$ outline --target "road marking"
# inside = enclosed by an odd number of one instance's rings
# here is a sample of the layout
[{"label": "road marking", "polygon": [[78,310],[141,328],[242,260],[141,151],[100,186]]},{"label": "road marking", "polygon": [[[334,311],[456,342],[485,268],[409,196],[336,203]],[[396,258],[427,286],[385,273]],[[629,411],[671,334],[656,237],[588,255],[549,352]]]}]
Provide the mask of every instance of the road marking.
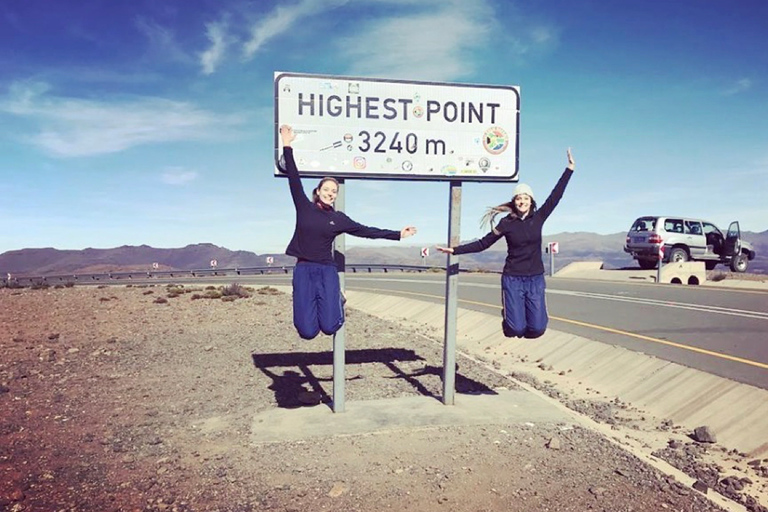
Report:
[{"label": "road marking", "polygon": [[553,316],[549,318],[556,320],[581,326],[640,339],[646,341],[652,342],[707,355],[718,358],[724,359],[749,365],[764,369],[768,369],[768,364],[758,362],[700,348],[670,341],[629,332],[579,321]]},{"label": "road marking", "polygon": [[692,304],[662,300],[642,298],[633,298],[615,295],[593,293],[589,292],[581,292],[562,290],[547,290],[547,292],[556,295],[564,295],[589,298],[601,300],[611,300],[621,302],[628,302],[648,305],[668,307],[705,312],[756,319],[768,320],[768,313],[759,311],[755,311],[743,310],[698,304]]},{"label": "road marking", "polygon": [[[650,342],[661,344],[710,356],[764,369],[768,369],[768,364],[750,360],[679,343],[629,332],[585,322],[578,321],[550,315],[550,319],[612,333],[626,336]],[[362,288],[363,291],[369,291],[388,295],[394,292],[399,294],[433,298],[434,299],[439,299],[444,301],[444,296],[439,296],[430,294],[413,292],[370,288]],[[486,307],[499,308],[499,304],[491,304],[458,298],[458,302]],[[664,301],[655,301],[667,305]]]}]

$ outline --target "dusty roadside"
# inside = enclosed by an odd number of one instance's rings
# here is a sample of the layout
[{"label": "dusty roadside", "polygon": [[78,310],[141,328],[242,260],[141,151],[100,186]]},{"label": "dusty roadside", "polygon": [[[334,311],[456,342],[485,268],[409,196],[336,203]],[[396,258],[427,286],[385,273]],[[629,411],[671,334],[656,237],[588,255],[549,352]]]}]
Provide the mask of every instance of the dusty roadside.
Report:
[{"label": "dusty roadside", "polygon": [[[330,337],[304,342],[292,330],[289,297],[268,288],[254,290],[251,297],[229,301],[204,297],[216,290],[163,287],[119,287],[0,290],[0,511],[223,511],[289,510],[534,511],[722,511],[697,491],[660,472],[590,430],[571,423],[491,422],[481,425],[435,426],[341,435],[328,430],[298,441],[261,443],[251,435],[254,418],[268,410],[326,406],[331,388]],[[348,401],[368,401],[406,397],[439,397],[442,348],[422,334],[352,309],[348,313],[348,349],[367,356],[348,364],[346,389]],[[491,394],[500,389],[517,389],[515,382],[481,362],[459,356],[458,394]]]}]

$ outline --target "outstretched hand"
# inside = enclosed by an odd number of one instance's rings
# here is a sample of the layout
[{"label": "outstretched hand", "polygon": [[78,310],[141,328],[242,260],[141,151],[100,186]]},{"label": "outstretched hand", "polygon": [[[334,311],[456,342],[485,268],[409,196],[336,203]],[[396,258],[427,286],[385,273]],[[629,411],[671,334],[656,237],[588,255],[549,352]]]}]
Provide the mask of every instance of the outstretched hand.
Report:
[{"label": "outstretched hand", "polygon": [[449,247],[434,246],[440,252],[448,254],[452,254],[454,253],[454,249]]},{"label": "outstretched hand", "polygon": [[400,238],[402,239],[415,235],[417,231],[416,227],[410,226],[403,228],[400,233]]},{"label": "outstretched hand", "polygon": [[570,146],[567,150],[567,155],[568,163],[567,168],[571,170],[575,170],[575,162],[572,155]]},{"label": "outstretched hand", "polygon": [[281,135],[282,141],[284,147],[290,147],[292,142],[295,138],[295,133],[290,125],[281,125],[279,130]]}]

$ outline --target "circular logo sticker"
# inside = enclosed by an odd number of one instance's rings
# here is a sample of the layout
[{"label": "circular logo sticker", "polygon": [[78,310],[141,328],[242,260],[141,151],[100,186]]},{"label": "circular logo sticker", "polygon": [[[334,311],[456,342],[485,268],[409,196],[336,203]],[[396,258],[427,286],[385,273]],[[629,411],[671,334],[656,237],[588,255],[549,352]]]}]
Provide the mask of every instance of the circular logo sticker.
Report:
[{"label": "circular logo sticker", "polygon": [[413,109],[413,113],[416,118],[420,118],[423,116],[424,112],[422,107],[417,105]]},{"label": "circular logo sticker", "polygon": [[507,148],[509,144],[509,137],[504,129],[495,126],[486,130],[483,137],[483,143],[484,147],[490,154],[497,155],[503,153]]}]

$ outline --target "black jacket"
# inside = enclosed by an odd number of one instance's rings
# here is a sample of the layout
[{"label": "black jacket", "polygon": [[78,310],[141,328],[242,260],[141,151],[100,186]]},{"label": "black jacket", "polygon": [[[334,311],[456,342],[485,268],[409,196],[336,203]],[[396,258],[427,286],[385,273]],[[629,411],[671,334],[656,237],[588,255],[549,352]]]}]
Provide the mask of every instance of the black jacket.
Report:
[{"label": "black jacket", "polygon": [[291,147],[285,147],[283,153],[286,166],[284,170],[288,177],[290,190],[296,211],[296,222],[294,234],[286,250],[286,254],[307,261],[324,264],[334,265],[333,248],[333,242],[336,236],[343,233],[365,238],[380,239],[400,240],[400,231],[388,230],[365,226],[354,221],[342,212],[338,212],[331,208],[325,209],[310,200],[306,195],[302,186]]},{"label": "black jacket", "polygon": [[480,239],[454,248],[454,255],[480,252],[490,247],[503,236],[507,243],[507,255],[503,271],[504,275],[525,276],[531,276],[545,273],[541,252],[543,224],[557,205],[562,197],[573,171],[566,168],[556,185],[542,206],[533,213],[522,219],[509,215],[501,219],[495,229]]}]

